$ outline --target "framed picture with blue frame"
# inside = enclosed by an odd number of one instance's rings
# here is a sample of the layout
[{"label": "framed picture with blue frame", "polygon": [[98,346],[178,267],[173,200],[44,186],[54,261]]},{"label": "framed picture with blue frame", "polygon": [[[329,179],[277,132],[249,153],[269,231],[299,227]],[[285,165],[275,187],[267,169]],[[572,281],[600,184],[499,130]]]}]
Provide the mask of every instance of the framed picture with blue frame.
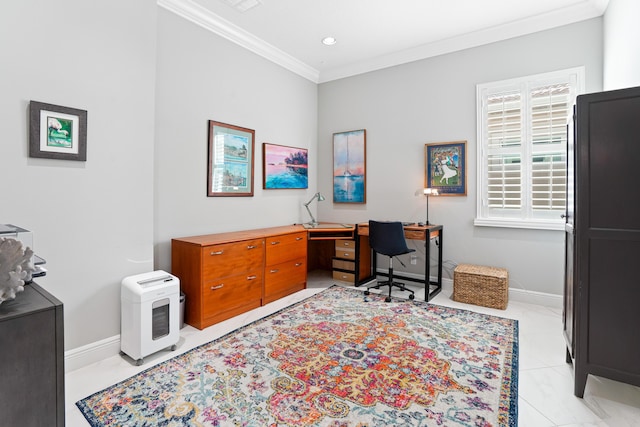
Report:
[{"label": "framed picture with blue frame", "polygon": [[453,142],[425,144],[425,188],[437,189],[439,195],[446,196],[466,196],[467,192],[466,159],[466,141],[455,141]]}]

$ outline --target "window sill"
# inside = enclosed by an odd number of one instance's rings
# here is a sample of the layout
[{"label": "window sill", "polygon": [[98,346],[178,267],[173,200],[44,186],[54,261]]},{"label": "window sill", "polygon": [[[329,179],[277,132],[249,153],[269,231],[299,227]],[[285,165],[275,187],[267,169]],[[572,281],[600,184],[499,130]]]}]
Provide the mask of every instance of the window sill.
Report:
[{"label": "window sill", "polygon": [[560,220],[556,221],[542,220],[520,220],[504,218],[476,218],[474,221],[474,226],[491,227],[513,228],[530,229],[542,230],[565,231],[565,221]]}]

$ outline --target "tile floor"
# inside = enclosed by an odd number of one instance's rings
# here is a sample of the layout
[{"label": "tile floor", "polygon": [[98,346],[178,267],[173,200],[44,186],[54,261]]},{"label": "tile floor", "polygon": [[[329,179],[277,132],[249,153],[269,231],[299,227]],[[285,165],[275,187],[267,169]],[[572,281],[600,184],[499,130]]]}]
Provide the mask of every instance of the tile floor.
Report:
[{"label": "tile floor", "polygon": [[[519,320],[519,427],[545,427],[552,426],[575,427],[621,427],[640,426],[640,388],[590,375],[583,400],[573,395],[572,366],[565,362],[565,346],[562,334],[561,310],[535,305],[511,301],[505,311],[458,303],[450,299],[451,293],[444,290],[431,302],[441,305],[462,308]],[[146,357],[143,365],[138,367],[129,360],[117,355],[66,374],[66,422],[68,427],[76,427],[89,425],[75,405],[77,401],[173,356],[214,339],[241,326],[318,292],[334,283],[330,276],[320,273],[314,273],[309,276],[308,289],[201,331],[187,325],[181,331],[181,336],[176,352],[162,351]],[[424,299],[424,291],[416,288],[416,299]]]}]

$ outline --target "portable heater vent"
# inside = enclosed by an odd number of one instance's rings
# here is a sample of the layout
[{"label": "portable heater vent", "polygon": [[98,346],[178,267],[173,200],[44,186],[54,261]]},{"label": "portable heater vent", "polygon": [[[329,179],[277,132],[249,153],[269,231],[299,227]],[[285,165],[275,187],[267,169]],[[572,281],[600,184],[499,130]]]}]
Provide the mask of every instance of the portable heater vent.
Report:
[{"label": "portable heater vent", "polygon": [[144,357],[158,351],[169,347],[174,350],[179,339],[180,319],[180,283],[178,278],[162,270],[127,277],[122,281],[121,294],[121,354],[125,354],[134,359],[137,365],[144,363]]}]

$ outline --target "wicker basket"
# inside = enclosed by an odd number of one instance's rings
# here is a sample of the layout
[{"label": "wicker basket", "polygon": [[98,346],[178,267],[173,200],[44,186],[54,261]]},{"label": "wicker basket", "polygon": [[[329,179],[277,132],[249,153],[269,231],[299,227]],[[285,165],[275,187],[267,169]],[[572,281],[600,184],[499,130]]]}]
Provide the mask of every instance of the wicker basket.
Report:
[{"label": "wicker basket", "polygon": [[491,308],[506,309],[508,302],[508,272],[505,268],[500,268],[467,264],[459,264],[454,271],[454,283],[453,300],[460,302],[473,304]]}]

